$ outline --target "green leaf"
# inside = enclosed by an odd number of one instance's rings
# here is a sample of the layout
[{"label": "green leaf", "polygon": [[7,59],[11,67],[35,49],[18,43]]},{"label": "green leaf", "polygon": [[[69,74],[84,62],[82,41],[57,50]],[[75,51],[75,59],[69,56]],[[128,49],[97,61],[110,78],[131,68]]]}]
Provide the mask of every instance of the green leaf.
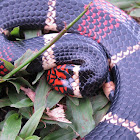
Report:
[{"label": "green leaf", "polygon": [[89,99],[91,100],[91,101],[94,114],[94,118],[96,125],[99,123],[102,118],[107,112],[110,106],[110,102],[109,101],[104,94],[103,91],[100,91],[99,94]]},{"label": "green leaf", "polygon": [[140,17],[140,8],[136,8],[138,9],[135,9],[130,12],[130,16],[139,17]]},{"label": "green leaf", "polygon": [[36,77],[34,81],[32,83],[33,85],[37,83],[37,82],[41,77],[44,73],[44,71],[40,72],[39,72]]},{"label": "green leaf", "polygon": [[[140,6],[139,3],[140,5],[140,0],[120,0],[122,1],[118,0],[120,1],[116,0],[106,0],[113,4],[119,8],[129,12],[133,11],[134,9],[139,7]],[[135,17],[140,17],[140,14],[136,14],[137,16]]]},{"label": "green leaf", "polygon": [[98,111],[104,108],[108,103],[109,102],[105,95],[102,93],[102,95],[100,91],[100,94],[95,96],[91,98],[90,98],[92,105],[94,115],[97,111]]},{"label": "green leaf", "polygon": [[118,1],[111,0],[107,0],[110,2],[121,9],[123,9],[131,7],[135,2],[131,0],[132,1],[125,1],[127,0],[120,1],[116,0]]},{"label": "green leaf", "polygon": [[23,140],[21,137],[17,136],[15,140]]},{"label": "green leaf", "polygon": [[[45,76],[43,77],[42,77],[36,90],[36,95],[34,105],[35,110],[36,110],[41,107],[42,107],[42,106],[51,108],[59,102],[59,101],[65,96],[61,94],[57,94],[59,93],[53,90],[54,91],[50,91],[50,86],[47,84]],[[48,95],[47,99],[46,101],[46,97],[49,92],[49,97]]]},{"label": "green leaf", "polygon": [[2,131],[2,129],[5,121],[6,120],[0,122],[0,131]]},{"label": "green leaf", "polygon": [[79,99],[80,103],[79,101],[79,106],[78,106],[74,104],[69,100],[67,100],[68,104],[67,102],[67,108],[69,111],[70,113],[70,110],[73,118],[74,119],[69,121],[73,121],[73,125],[75,126],[75,131],[78,132],[78,135],[79,133],[81,137],[85,136],[88,133],[95,127],[95,124],[92,116],[93,112],[91,103],[90,103],[89,99]]},{"label": "green leaf", "polygon": [[[27,60],[28,59],[32,57],[35,53],[35,52],[29,49],[21,56],[21,57],[14,62],[15,67],[17,67]],[[27,66],[28,66],[27,64],[26,67],[24,67],[25,70]]]},{"label": "green leaf", "polygon": [[71,125],[67,123],[61,122],[50,120],[42,120],[46,123],[49,124],[53,125],[51,124],[56,124],[60,126],[62,128],[67,129],[70,125],[71,127]]},{"label": "green leaf", "polygon": [[5,117],[5,120],[12,115],[16,113],[16,111],[12,110],[8,112]]},{"label": "green leaf", "polygon": [[40,129],[40,137],[43,138],[52,132],[51,130],[54,130],[54,127],[56,127],[56,125],[46,125],[46,127],[43,126],[43,129]]},{"label": "green leaf", "polygon": [[10,35],[15,36],[19,36],[19,29],[20,31],[19,27],[15,27],[10,33]]},{"label": "green leaf", "polygon": [[25,40],[26,39],[28,39],[36,37],[42,35],[42,34],[41,30],[28,30],[24,31]]},{"label": "green leaf", "polygon": [[14,84],[14,86],[16,89],[17,93],[21,92],[20,91],[21,84],[16,80],[12,80],[11,82],[9,79],[9,81],[13,86]]},{"label": "green leaf", "polygon": [[24,139],[30,136],[32,136],[32,135],[36,129],[38,125],[43,113],[45,108],[43,107],[42,107],[36,111],[26,123],[23,127],[19,135],[20,137]]},{"label": "green leaf", "polygon": [[33,111],[32,108],[27,107],[25,108],[21,108],[19,109],[19,113],[21,113],[25,118],[29,119]]},{"label": "green leaf", "polygon": [[0,130],[4,129],[3,128],[3,126],[7,118],[13,114],[17,113],[16,112],[12,110],[13,111],[10,111],[6,114],[5,119],[1,122],[0,123]]},{"label": "green leaf", "polygon": [[11,71],[15,68],[13,64],[12,63],[5,60],[1,58],[0,59],[0,60],[4,62],[4,65],[6,68],[7,69],[10,71]]},{"label": "green leaf", "polygon": [[[61,94],[60,95],[57,91],[53,90],[51,92],[50,90],[49,96],[47,98],[47,102],[46,107],[51,108],[59,102],[65,95]],[[50,89],[50,86],[48,85],[47,84],[48,88],[49,89]],[[49,92],[49,90],[47,91]]]},{"label": "green leaf", "polygon": [[24,98],[26,99],[23,99],[20,101],[14,104],[9,105],[12,107],[18,108],[27,107],[33,106],[33,102],[28,98]]},{"label": "green leaf", "polygon": [[109,110],[110,104],[108,103],[104,108],[98,111],[94,114],[94,118],[96,125],[100,122],[103,117],[107,112]]},{"label": "green leaf", "polygon": [[60,129],[56,131],[55,131],[43,138],[43,140],[72,140],[72,139],[77,137],[76,134],[71,130],[73,129],[67,129],[69,130],[64,129]]},{"label": "green leaf", "polygon": [[46,76],[42,77],[37,88],[35,92],[36,92],[35,100],[34,103],[34,107],[35,111],[41,107],[45,107],[46,105],[46,97],[48,89],[48,88],[45,77]]},{"label": "green leaf", "polygon": [[12,104],[10,100],[7,98],[2,98],[4,99],[0,99],[0,108],[4,107],[9,106]]},{"label": "green leaf", "polygon": [[19,131],[21,127],[21,116],[19,114],[15,113],[16,114],[13,114],[9,117],[8,118],[5,122],[4,124],[0,138],[0,140],[15,140],[16,137],[19,132]]},{"label": "green leaf", "polygon": [[37,136],[30,136],[25,139],[26,140],[39,140],[41,138]]},{"label": "green leaf", "polygon": [[26,81],[23,77],[20,77],[16,78],[11,78],[7,81],[14,85],[18,93],[20,92],[20,87],[23,86],[27,86],[33,89],[33,88],[27,80]]},{"label": "green leaf", "polygon": [[15,103],[19,102],[23,99],[27,98],[27,97],[22,90],[21,92],[20,90],[19,95],[16,90],[13,86],[11,87],[9,87],[8,90],[8,96],[10,100],[12,103],[13,104],[17,104]]},{"label": "green leaf", "polygon": [[79,104],[79,99],[77,98],[72,97],[68,96],[67,96],[74,104],[78,106]]}]

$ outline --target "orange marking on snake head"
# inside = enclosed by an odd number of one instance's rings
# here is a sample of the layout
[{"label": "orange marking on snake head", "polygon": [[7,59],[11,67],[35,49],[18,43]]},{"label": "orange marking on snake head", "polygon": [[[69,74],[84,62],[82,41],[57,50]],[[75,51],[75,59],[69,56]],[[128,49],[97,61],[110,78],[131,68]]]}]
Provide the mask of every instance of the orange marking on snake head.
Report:
[{"label": "orange marking on snake head", "polygon": [[47,82],[49,79],[49,75],[47,75]]},{"label": "orange marking on snake head", "polygon": [[50,75],[50,70],[48,70],[47,73],[47,75]]},{"label": "orange marking on snake head", "polygon": [[51,84],[55,81],[52,79],[51,79],[47,82],[50,84]]},{"label": "orange marking on snake head", "polygon": [[66,72],[69,73],[68,69],[65,69]]},{"label": "orange marking on snake head", "polygon": [[51,72],[53,74],[55,74],[54,69],[52,67]]},{"label": "orange marking on snake head", "polygon": [[59,88],[56,86],[53,88],[57,91],[59,91]]},{"label": "orange marking on snake head", "polygon": [[52,79],[56,79],[57,78],[56,75],[50,75],[51,80]]},{"label": "orange marking on snake head", "polygon": [[66,64],[62,65],[61,69],[64,70],[65,70]]},{"label": "orange marking on snake head", "polygon": [[58,64],[57,69],[60,69],[61,65],[59,65]]},{"label": "orange marking on snake head", "polygon": [[66,75],[63,73],[56,70],[56,73],[57,77],[64,79],[66,79]]},{"label": "orange marking on snake head", "polygon": [[55,85],[53,86],[62,85],[62,81],[58,79],[55,79],[54,84]]},{"label": "orange marking on snake head", "polygon": [[64,94],[64,90],[63,87],[59,87],[59,88],[62,94],[63,92]]},{"label": "orange marking on snake head", "polygon": [[67,91],[67,87],[64,87],[64,90]]}]

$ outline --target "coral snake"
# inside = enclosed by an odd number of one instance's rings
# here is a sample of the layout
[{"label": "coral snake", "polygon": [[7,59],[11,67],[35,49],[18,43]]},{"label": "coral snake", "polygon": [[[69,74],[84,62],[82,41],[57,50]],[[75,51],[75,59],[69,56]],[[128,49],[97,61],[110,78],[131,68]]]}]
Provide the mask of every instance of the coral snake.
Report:
[{"label": "coral snake", "polygon": [[[135,140],[140,139],[140,26],[132,19],[122,11],[111,4],[103,0],[94,0],[87,13],[57,42],[41,56],[27,67],[27,72],[37,72],[43,70],[47,70],[47,81],[59,92],[78,97],[89,97],[96,94],[99,88],[104,87],[107,91],[107,95],[112,103],[110,108],[107,113],[95,129],[82,139],[89,140]],[[50,34],[23,41],[15,42],[7,40],[6,34],[7,30],[10,30],[17,26],[20,26],[24,29],[42,29],[56,31],[58,32],[64,28],[64,21],[68,24],[80,14],[91,0],[13,0],[1,0],[0,5],[0,26],[1,30],[0,39],[0,57],[8,61],[13,62],[17,59],[29,48],[33,50],[39,49],[52,39],[57,34]],[[2,61],[0,63],[0,75],[4,75],[9,72],[5,67]],[[113,81],[108,81],[109,73],[109,68],[113,76]],[[113,83],[116,84],[114,88],[110,90],[108,83],[113,87]]]}]

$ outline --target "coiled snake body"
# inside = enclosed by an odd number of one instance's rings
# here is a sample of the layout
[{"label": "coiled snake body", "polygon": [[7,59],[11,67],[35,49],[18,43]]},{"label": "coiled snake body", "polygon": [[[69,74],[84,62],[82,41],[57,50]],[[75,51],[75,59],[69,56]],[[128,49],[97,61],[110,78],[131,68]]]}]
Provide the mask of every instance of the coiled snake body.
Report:
[{"label": "coiled snake body", "polygon": [[[43,69],[47,70],[47,80],[57,91],[74,96],[78,96],[78,97],[94,95],[98,89],[106,80],[109,67],[110,67],[113,74],[115,86],[115,91],[111,98],[112,104],[107,114],[95,129],[82,139],[91,140],[135,140],[140,139],[140,70],[140,27],[136,22],[119,9],[109,3],[102,0],[94,0],[90,8],[86,14],[68,31],[71,34],[66,34],[50,48],[37,60],[31,63],[27,69],[30,72],[37,72]],[[49,40],[56,35],[46,35],[25,41],[17,42],[8,41],[4,34],[6,30],[10,30],[14,27],[19,26],[26,29],[34,28],[33,29],[39,28],[48,30],[59,31],[64,28],[64,21],[68,24],[80,14],[91,0],[33,0],[35,1],[27,0],[4,0],[0,2],[0,26],[1,30],[0,39],[0,57],[11,62],[15,61],[17,59],[29,48],[33,50],[39,49],[45,45]],[[0,63],[0,74],[4,75],[9,72],[4,66],[2,61]]]}]

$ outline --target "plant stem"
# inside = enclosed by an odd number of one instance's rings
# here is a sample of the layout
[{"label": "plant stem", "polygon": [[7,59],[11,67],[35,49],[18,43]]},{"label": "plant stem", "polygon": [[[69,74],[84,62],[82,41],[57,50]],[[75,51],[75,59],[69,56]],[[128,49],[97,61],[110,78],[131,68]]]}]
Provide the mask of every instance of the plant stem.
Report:
[{"label": "plant stem", "polygon": [[9,78],[25,66],[36,58],[40,55],[47,49],[52,45],[64,35],[70,27],[72,27],[84,14],[88,11],[89,7],[92,2],[90,2],[83,12],[75,19],[67,26],[51,41],[45,46],[42,48],[36,53],[35,54],[35,55],[27,60],[19,66],[18,67],[14,69],[6,75],[1,79],[1,82],[3,82],[7,79]]}]

